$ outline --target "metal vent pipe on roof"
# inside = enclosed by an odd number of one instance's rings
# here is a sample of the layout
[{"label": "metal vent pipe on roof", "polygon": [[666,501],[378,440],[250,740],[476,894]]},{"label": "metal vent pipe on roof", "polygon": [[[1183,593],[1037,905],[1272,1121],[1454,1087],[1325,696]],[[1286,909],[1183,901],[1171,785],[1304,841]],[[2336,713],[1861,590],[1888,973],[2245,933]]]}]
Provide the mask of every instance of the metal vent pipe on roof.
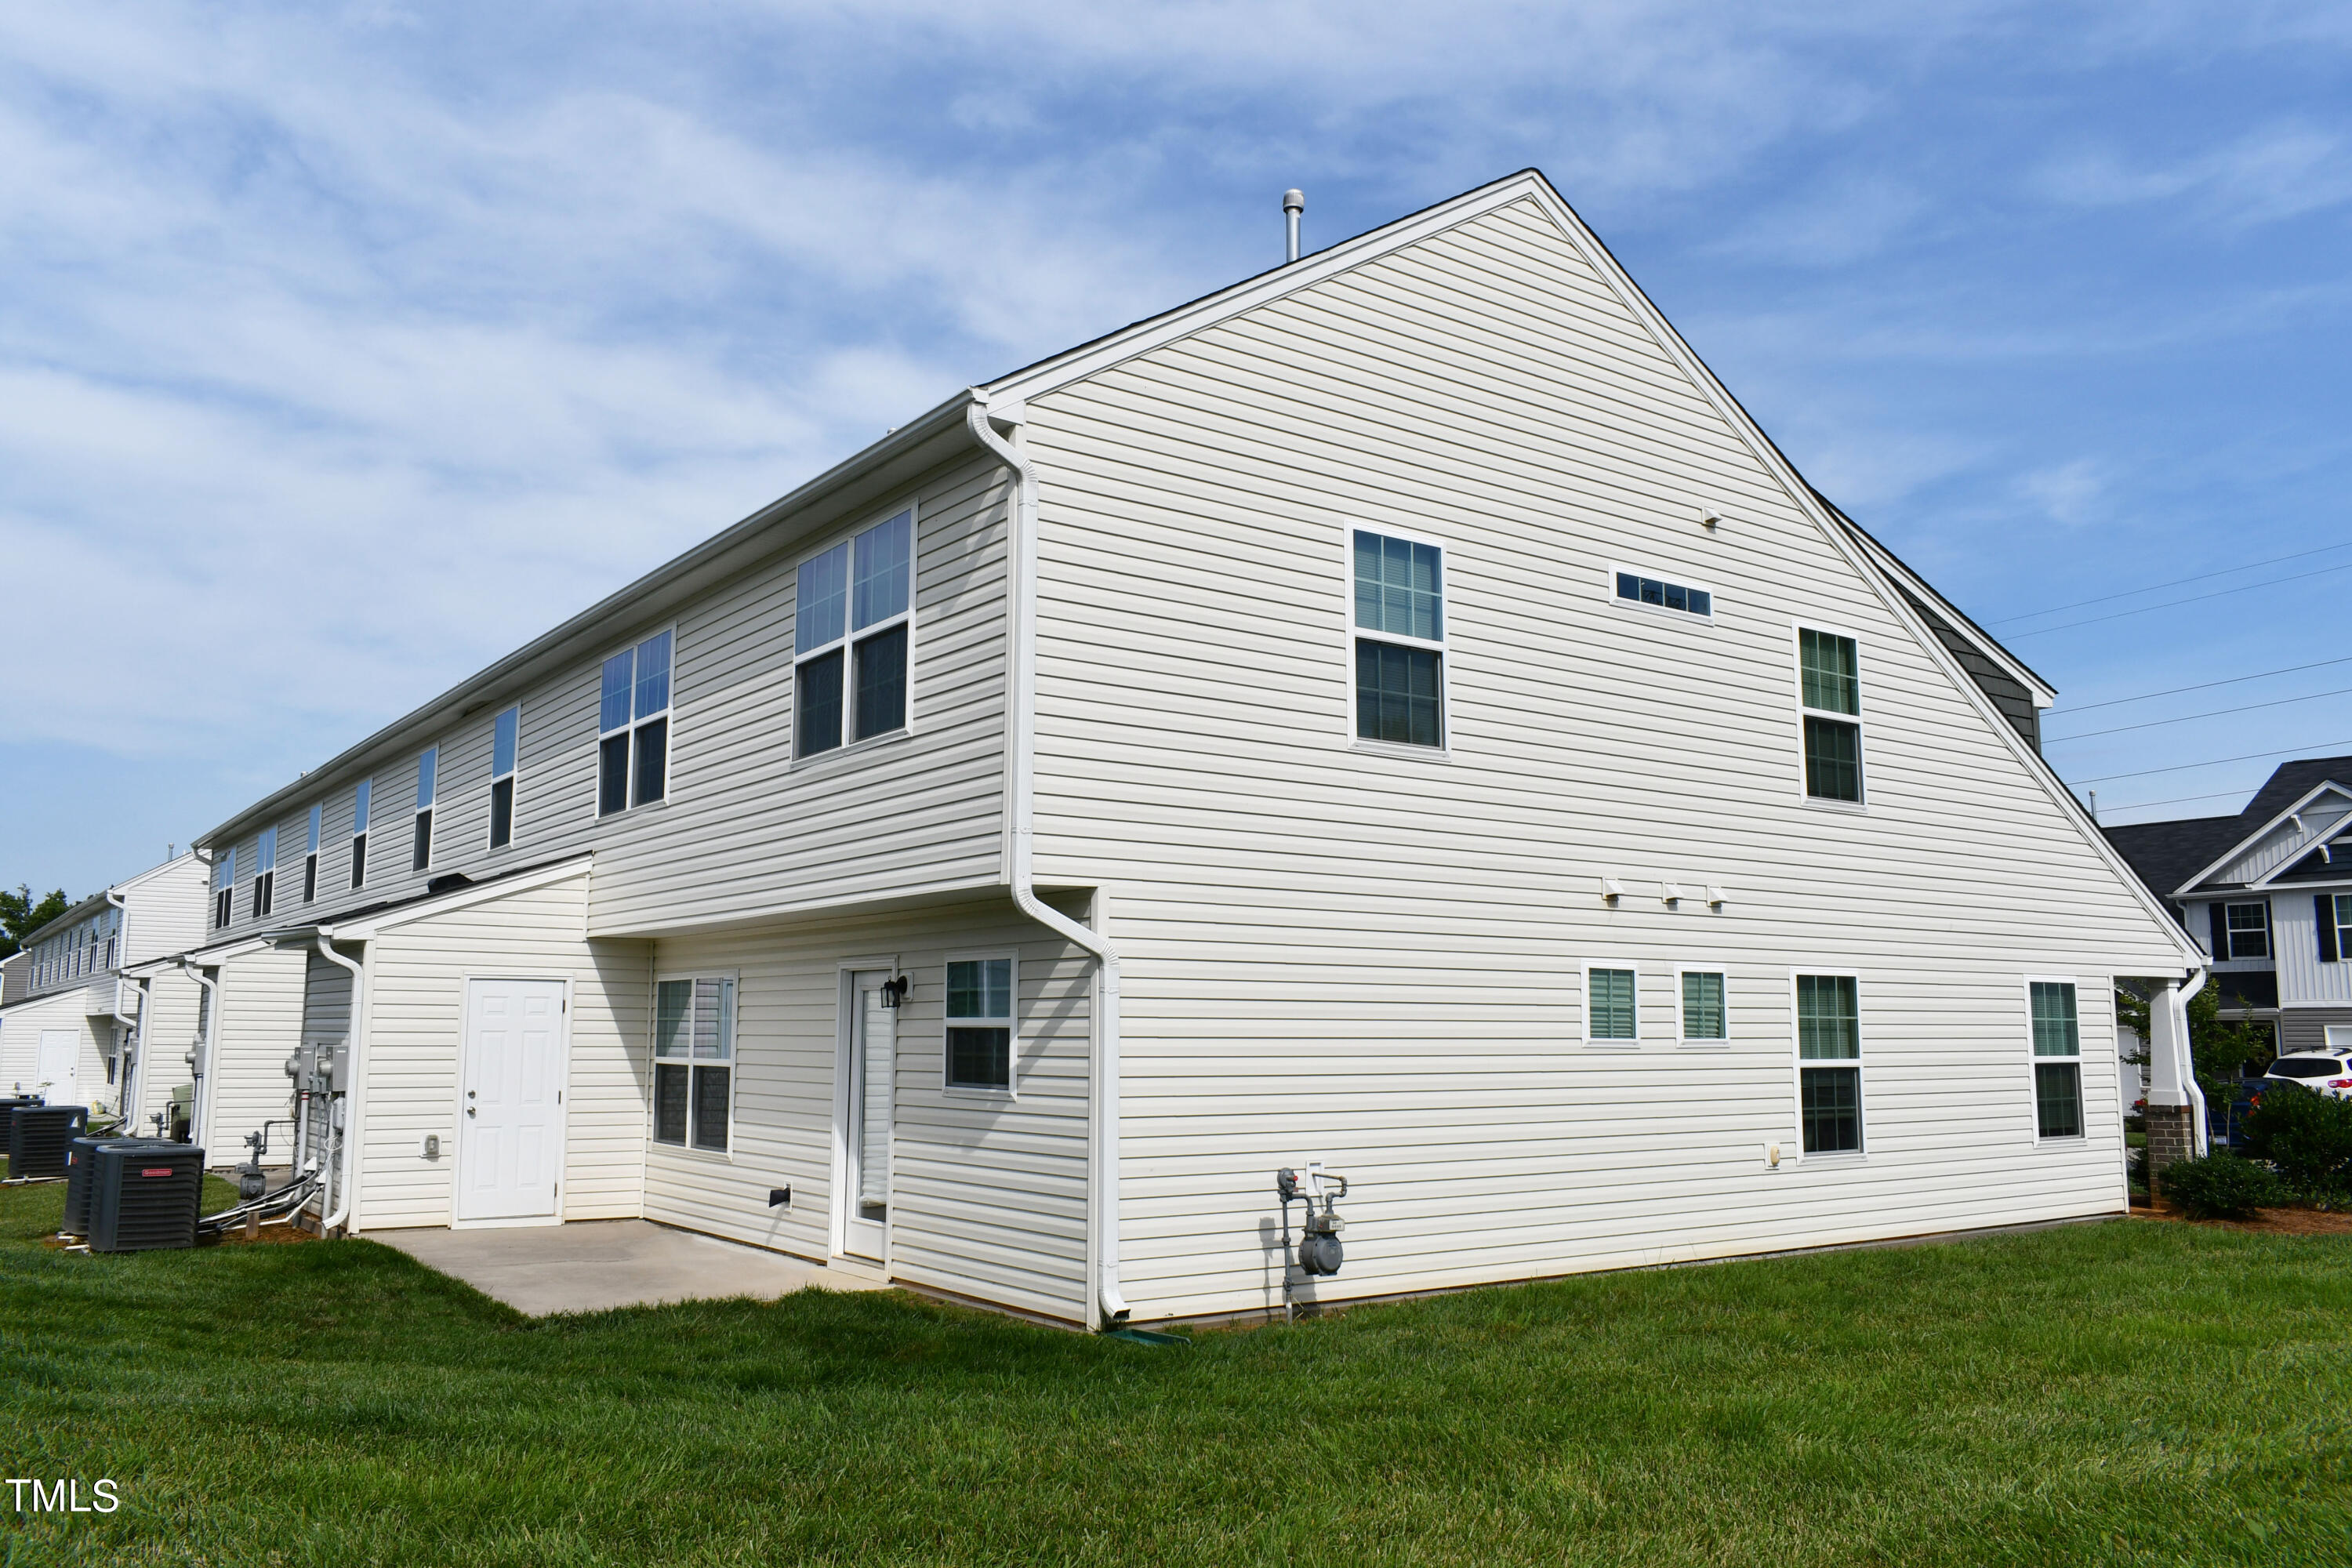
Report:
[{"label": "metal vent pipe on roof", "polygon": [[1294,188],[1284,193],[1282,203],[1286,216],[1287,247],[1286,262],[1295,262],[1300,258],[1300,222],[1305,204],[1303,191]]}]

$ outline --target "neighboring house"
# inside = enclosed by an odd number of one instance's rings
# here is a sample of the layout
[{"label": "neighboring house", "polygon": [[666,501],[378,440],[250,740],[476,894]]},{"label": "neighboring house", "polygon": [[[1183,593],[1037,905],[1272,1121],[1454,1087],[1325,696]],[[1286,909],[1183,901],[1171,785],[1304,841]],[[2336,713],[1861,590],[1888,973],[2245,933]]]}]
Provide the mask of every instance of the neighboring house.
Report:
[{"label": "neighboring house", "polygon": [[2352,1047],[2352,756],[2284,763],[2238,815],[2107,827],[2105,835],[2208,954],[2223,1016],[2272,1022],[2281,1052]]},{"label": "neighboring house", "polygon": [[1316,1160],[1352,1179],[1345,1273],[1308,1289],[1328,1300],[2123,1211],[2111,980],[2194,973],[2201,960],[2041,761],[2032,741],[2048,688],[1806,487],[1539,174],[1513,176],[963,394],[453,689],[209,832],[214,931],[191,959],[218,990],[205,1136],[226,1160],[242,1131],[287,1111],[286,1057],[298,1043],[348,1044],[345,1222],[361,1230],[641,1215],[1055,1321],[1264,1310],[1281,1300],[1276,1169]]},{"label": "neighboring house", "polygon": [[0,1092],[38,1093],[53,1103],[84,1104],[133,1121],[156,1110],[186,1071],[182,1054],[195,1033],[197,986],[177,972],[151,978],[152,960],[187,948],[202,937],[205,868],[193,854],[184,855],[94,894],[26,936],[22,952],[0,968]]}]

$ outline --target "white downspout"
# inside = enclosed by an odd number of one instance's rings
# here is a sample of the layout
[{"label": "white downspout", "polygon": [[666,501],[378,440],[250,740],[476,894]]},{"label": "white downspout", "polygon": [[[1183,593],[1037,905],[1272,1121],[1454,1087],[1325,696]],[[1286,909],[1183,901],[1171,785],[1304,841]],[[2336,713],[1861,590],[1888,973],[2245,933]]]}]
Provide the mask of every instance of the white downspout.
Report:
[{"label": "white downspout", "polygon": [[[218,979],[208,978],[201,969],[184,958],[176,960],[179,967],[206,993],[207,1000],[204,1010],[205,1028],[202,1037],[202,1060],[205,1068],[217,1069],[218,1043],[223,1019]],[[194,1071],[194,1092],[192,1106],[190,1138],[198,1146],[208,1146],[208,1118],[212,1096],[207,1093],[207,1080],[216,1076],[216,1072]]]},{"label": "white downspout", "polygon": [[[110,1017],[123,1027],[123,1038],[117,1049],[117,1078],[116,1115],[128,1127],[131,1070],[144,1054],[141,1021],[126,1016],[121,1008],[123,979],[121,970],[129,963],[129,917],[127,905],[115,888],[105,889],[104,898],[121,913],[114,946],[114,1000]],[[142,1020],[146,1016],[142,1005]]]},{"label": "white downspout", "polygon": [[[333,947],[331,928],[321,926],[315,931],[314,946],[320,956],[346,969],[351,975],[352,992],[346,1041],[347,1068],[352,1077],[343,1097],[345,1121],[343,1129],[341,1169],[336,1176],[335,1194],[338,1207],[320,1220],[320,1236],[325,1236],[345,1223],[352,1208],[352,1183],[355,1152],[359,1141],[358,1092],[360,1063],[358,1046],[359,1025],[365,1003],[362,965],[340,954]],[[333,1107],[331,1096],[328,1112],[328,1126],[331,1135]]]},{"label": "white downspout", "polygon": [[2193,1058],[2186,1015],[2186,1003],[2199,993],[2210,978],[2210,971],[2200,967],[2183,982],[2163,981],[2151,999],[2150,1027],[2151,1083],[2148,1099],[2151,1106],[2188,1106],[2192,1112],[2193,1150],[2200,1157],[2210,1152],[2206,1103],[2193,1070]]},{"label": "white downspout", "polygon": [[1018,405],[992,412],[977,388],[965,414],[973,437],[1012,470],[1014,478],[1007,600],[1008,702],[1005,745],[1009,887],[1017,909],[1096,957],[1097,984],[1093,1073],[1098,1102],[1091,1122],[1090,1161],[1098,1186],[1094,1251],[1097,1258],[1096,1300],[1106,1325],[1125,1320],[1130,1311],[1120,1289],[1119,1259],[1120,963],[1109,937],[1062,915],[1037,897],[1033,881],[1035,691],[1035,602],[1037,574],[1038,484],[1035,468],[1017,447],[996,433],[992,419],[1017,429],[1024,415]]}]

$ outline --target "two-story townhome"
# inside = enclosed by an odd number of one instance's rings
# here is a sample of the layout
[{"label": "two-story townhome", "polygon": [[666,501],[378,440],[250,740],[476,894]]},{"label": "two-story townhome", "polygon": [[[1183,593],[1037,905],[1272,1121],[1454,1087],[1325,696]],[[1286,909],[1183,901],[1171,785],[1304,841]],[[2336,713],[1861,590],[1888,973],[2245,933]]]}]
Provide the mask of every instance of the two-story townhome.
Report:
[{"label": "two-story townhome", "polygon": [[2293,761],[2281,765],[2238,815],[2147,823],[2107,828],[2106,835],[2207,954],[2223,1016],[2271,1022],[2281,1052],[2352,1049],[2352,756]]},{"label": "two-story townhome", "polygon": [[215,929],[190,961],[214,989],[212,1145],[288,1109],[283,1061],[296,1042],[349,1048],[313,1148],[347,1169],[331,1218],[360,1231],[643,1215],[941,1293],[1075,1323],[1266,1310],[1285,1288],[1276,1172],[1316,1162],[1350,1179],[1344,1272],[1299,1288],[1328,1300],[2124,1210],[2111,984],[2120,974],[2179,983],[2203,961],[2041,762],[2032,737],[2049,688],[1809,489],[1539,174],[1517,174],[950,398],[863,452],[472,677],[206,834]]},{"label": "two-story townhome", "polygon": [[160,1108],[173,1086],[185,1079],[184,1051],[197,1033],[198,986],[175,970],[160,971],[154,962],[201,939],[205,868],[192,853],[179,857],[92,895],[26,936],[22,952],[0,970],[0,1091],[40,1094],[52,1104],[81,1104],[135,1121]]}]

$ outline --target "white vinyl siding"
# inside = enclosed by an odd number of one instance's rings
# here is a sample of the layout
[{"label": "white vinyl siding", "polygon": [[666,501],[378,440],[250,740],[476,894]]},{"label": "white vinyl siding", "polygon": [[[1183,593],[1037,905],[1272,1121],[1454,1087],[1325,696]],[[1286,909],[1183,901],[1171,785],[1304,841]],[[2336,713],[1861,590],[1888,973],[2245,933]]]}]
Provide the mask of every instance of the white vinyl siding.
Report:
[{"label": "white vinyl siding", "polygon": [[[2089,1137],[2030,1163],[1984,1139],[1989,1108],[2016,1103],[2018,973],[2060,962],[2088,973],[2179,973],[2179,948],[2013,742],[1811,521],[1542,213],[1525,204],[1472,221],[1028,401],[1027,441],[1042,474],[1037,877],[1047,884],[1106,884],[1123,965],[1124,1288],[1138,1314],[1261,1310],[1280,1298],[1261,1232],[1272,1169],[1318,1157],[1380,1198],[1325,1300],[2123,1209],[2121,1139],[2105,998],[2084,998]],[[1446,542],[1448,765],[1365,753],[1332,718],[1349,700],[1347,540],[1357,527]],[[1828,939],[1869,998],[1870,1161],[1768,1166],[1767,1146],[1796,1151],[1790,970],[1816,963]],[[1845,629],[1863,643],[1871,812],[1830,813],[1803,805],[1792,626]],[[1597,952],[1641,972],[1644,1013],[1670,1018],[1676,967],[1726,973],[1731,1037],[1705,1053],[1563,1049],[1581,1039],[1580,963]],[[1713,625],[1621,611],[1596,585],[1618,561],[1713,592]],[[1654,898],[1662,880],[1727,889],[1725,908]],[[1188,660],[1224,677],[1172,689],[1154,674]],[[1612,910],[1596,896],[1603,870],[1634,889]],[[1694,521],[1702,496],[1730,520],[1711,534]]]},{"label": "white vinyl siding", "polygon": [[[306,958],[301,952],[264,949],[234,956],[219,966],[218,1006],[204,1092],[209,1103],[206,1126],[195,1132],[212,1163],[232,1164],[244,1156],[244,1139],[268,1121],[290,1116],[291,1087],[282,1063],[299,1042],[304,1006]],[[274,1142],[287,1131],[280,1127],[270,1133]]]},{"label": "white vinyl siding", "polygon": [[[367,944],[369,1010],[363,1038],[362,1172],[359,1218],[362,1230],[449,1224],[457,1160],[459,1048],[467,974],[570,980],[569,1052],[562,1108],[564,1155],[558,1201],[565,1220],[634,1217],[642,1213],[647,1102],[638,1067],[651,1026],[651,949],[643,942],[583,939],[588,879],[584,873],[388,929]],[[427,1160],[422,1149],[427,1133],[440,1139],[439,1158]]]},{"label": "white vinyl siding", "polygon": [[[896,1016],[888,1273],[913,1284],[981,1298],[1062,1321],[1086,1321],[1087,1068],[1091,1031],[1092,964],[1059,939],[1045,939],[1004,904],[659,942],[661,973],[738,975],[734,1144],[724,1161],[660,1145],[648,1155],[646,1215],[660,1221],[824,1260],[833,1247],[835,1082],[843,963],[882,957],[913,982]],[[950,955],[1008,953],[1017,957],[1020,1096],[955,1094],[944,1089],[945,965]],[[790,1184],[791,1205],[770,1207],[769,1193]]]}]

